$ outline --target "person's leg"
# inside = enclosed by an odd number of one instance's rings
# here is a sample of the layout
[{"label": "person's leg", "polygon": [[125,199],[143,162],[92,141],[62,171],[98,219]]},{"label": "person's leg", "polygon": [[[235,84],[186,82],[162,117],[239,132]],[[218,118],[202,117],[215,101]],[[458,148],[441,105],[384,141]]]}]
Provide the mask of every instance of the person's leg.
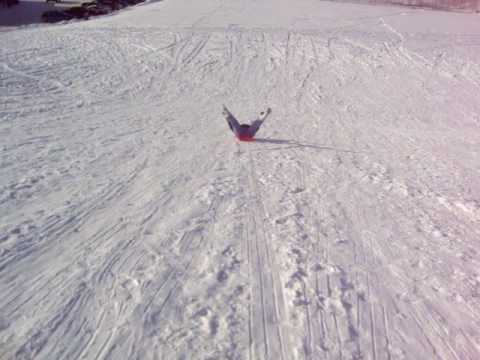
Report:
[{"label": "person's leg", "polygon": [[225,106],[223,106],[223,114],[225,117],[230,128],[235,134],[238,133],[238,128],[239,130],[240,125],[236,118],[235,118]]},{"label": "person's leg", "polygon": [[252,123],[249,129],[249,135],[253,137],[259,129],[270,113],[271,113],[271,109],[269,107],[266,112],[263,112],[261,113],[259,118]]}]

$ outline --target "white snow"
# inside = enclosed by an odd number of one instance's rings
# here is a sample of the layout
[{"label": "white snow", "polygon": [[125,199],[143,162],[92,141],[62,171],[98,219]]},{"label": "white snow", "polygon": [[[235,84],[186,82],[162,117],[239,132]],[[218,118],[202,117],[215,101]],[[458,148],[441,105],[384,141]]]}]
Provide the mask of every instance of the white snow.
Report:
[{"label": "white snow", "polygon": [[[480,23],[478,15],[306,0],[167,0],[131,8],[112,16],[54,26],[35,26],[0,33],[0,359],[480,359]],[[260,131],[258,142],[242,143],[235,141],[220,113],[225,103],[238,118],[248,122],[269,105],[274,111]]]}]

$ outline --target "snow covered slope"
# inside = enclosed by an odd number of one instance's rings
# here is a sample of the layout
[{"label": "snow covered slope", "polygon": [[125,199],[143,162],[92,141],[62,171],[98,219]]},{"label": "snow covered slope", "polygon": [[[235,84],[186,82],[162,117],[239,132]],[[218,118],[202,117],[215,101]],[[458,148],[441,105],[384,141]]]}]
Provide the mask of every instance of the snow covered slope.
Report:
[{"label": "snow covered slope", "polygon": [[[311,0],[207,0],[203,1],[165,0],[87,22],[31,28],[0,33],[0,359],[479,359],[480,355],[480,27],[479,16],[397,8],[328,3]],[[268,105],[274,111],[260,131],[257,143],[235,142],[220,112],[224,102],[240,120],[249,121]]]}]

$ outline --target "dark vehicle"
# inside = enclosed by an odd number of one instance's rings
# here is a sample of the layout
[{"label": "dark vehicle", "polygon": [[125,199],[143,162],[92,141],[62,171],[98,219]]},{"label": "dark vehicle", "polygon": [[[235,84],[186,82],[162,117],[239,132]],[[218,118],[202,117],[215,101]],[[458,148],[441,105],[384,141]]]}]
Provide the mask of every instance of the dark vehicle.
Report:
[{"label": "dark vehicle", "polygon": [[[106,15],[113,11],[121,9],[130,5],[135,5],[143,2],[146,0],[95,0],[82,3],[81,6],[77,6],[63,10],[64,11],[55,10],[44,12],[41,19],[45,22],[54,23],[74,19],[88,19],[92,16]],[[56,2],[61,2],[61,0],[46,0],[47,2],[51,1]],[[7,0],[10,1],[19,1],[17,0]]]},{"label": "dark vehicle", "polygon": [[108,7],[112,10],[118,10],[122,8],[122,7],[118,0],[100,0],[97,2],[101,5]]},{"label": "dark vehicle", "polygon": [[64,11],[67,15],[71,15],[73,18],[80,19],[88,19],[90,14],[88,9],[80,6],[75,6]]},{"label": "dark vehicle", "polygon": [[55,10],[51,10],[53,11],[47,11],[42,14],[42,19],[44,22],[53,23],[70,20],[74,17],[70,15],[65,13],[66,12]]},{"label": "dark vehicle", "polygon": [[111,11],[112,10],[108,7],[102,5],[94,4],[96,5],[92,5],[85,7],[88,11],[90,16],[96,16],[109,14]]}]

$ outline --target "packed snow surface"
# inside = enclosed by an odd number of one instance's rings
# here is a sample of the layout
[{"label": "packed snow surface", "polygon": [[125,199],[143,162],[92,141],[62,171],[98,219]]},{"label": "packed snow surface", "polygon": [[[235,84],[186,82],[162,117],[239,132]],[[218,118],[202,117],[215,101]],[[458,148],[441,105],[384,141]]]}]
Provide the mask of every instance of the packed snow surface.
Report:
[{"label": "packed snow surface", "polygon": [[[312,0],[165,0],[86,22],[24,28],[0,33],[0,359],[11,359],[480,359],[480,17],[475,14],[456,14],[402,8],[329,3]],[[274,110],[260,131],[258,142],[236,142],[221,114],[223,103],[243,122],[249,122],[269,106]]]}]

